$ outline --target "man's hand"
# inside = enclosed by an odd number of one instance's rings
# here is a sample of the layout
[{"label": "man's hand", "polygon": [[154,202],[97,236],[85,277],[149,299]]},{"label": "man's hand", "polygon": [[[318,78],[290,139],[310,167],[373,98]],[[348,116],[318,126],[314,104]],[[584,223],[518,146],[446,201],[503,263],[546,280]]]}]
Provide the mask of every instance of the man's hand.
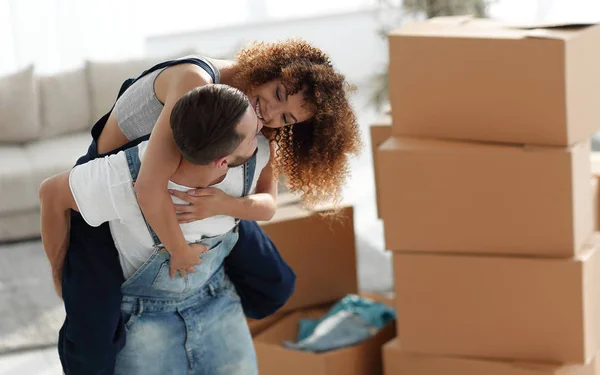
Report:
[{"label": "man's hand", "polygon": [[175,207],[179,223],[182,224],[204,219],[218,215],[224,214],[223,208],[235,198],[228,195],[221,190],[214,188],[200,188],[183,192],[175,190],[169,190],[170,194],[191,204],[188,205],[182,204],[176,204]]},{"label": "man's hand", "polygon": [[186,250],[178,252],[170,253],[171,256],[170,261],[170,277],[174,278],[178,271],[182,277],[186,277],[187,272],[193,273],[195,270],[194,266],[202,263],[200,256],[209,248],[205,245],[201,244],[190,244]]}]

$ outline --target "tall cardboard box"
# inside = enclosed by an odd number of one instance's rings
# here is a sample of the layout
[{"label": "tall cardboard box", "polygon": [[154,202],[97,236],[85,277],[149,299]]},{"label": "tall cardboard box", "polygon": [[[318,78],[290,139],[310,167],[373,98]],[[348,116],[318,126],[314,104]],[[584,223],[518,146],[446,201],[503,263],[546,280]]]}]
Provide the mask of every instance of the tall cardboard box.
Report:
[{"label": "tall cardboard box", "polygon": [[395,135],[564,146],[589,138],[600,126],[600,108],[597,103],[600,78],[600,26],[557,25],[545,28],[541,25],[510,27],[497,22],[466,17],[446,17],[407,25],[389,33],[389,85]]},{"label": "tall cardboard box", "polygon": [[[257,356],[260,375],[382,375],[382,346],[395,336],[395,326],[393,321],[380,330],[372,337],[354,346],[322,353],[312,353],[288,349],[282,346],[283,341],[293,341],[297,337],[298,327],[298,321],[303,318],[319,318],[327,312],[329,308],[319,308],[296,312],[281,320],[257,336],[254,340]],[[376,298],[380,302],[384,302],[385,298]],[[387,304],[394,304],[389,299]]]},{"label": "tall cardboard box", "polygon": [[396,300],[398,315],[397,326],[403,347],[407,352],[560,363],[588,363],[600,347],[600,255],[598,235],[594,235],[586,246],[575,258],[563,259],[435,254],[393,252]]},{"label": "tall cardboard box", "polygon": [[[370,127],[371,143],[373,162],[374,166],[377,165],[377,149],[391,134],[392,121],[391,116],[386,114]],[[379,188],[380,184],[379,169],[374,167],[374,173],[376,197],[377,211],[378,218],[380,216],[382,202],[380,200]]]},{"label": "tall cardboard box", "polygon": [[281,312],[328,303],[339,299],[350,293],[358,292],[355,241],[353,219],[353,208],[349,206],[342,206],[339,213],[334,217],[321,216],[329,210],[325,209],[315,211],[307,210],[297,205],[291,205],[283,207],[279,207],[273,219],[267,222],[260,223],[265,232],[277,247],[281,255],[294,271],[296,275],[296,283],[294,293],[290,299],[279,311]]},{"label": "tall cardboard box", "polygon": [[568,257],[573,256],[594,230],[589,147],[586,142],[563,148],[489,144],[396,137],[389,139],[378,148],[378,168],[380,173],[382,210],[381,214],[384,224],[386,248],[391,250]]},{"label": "tall cardboard box", "polygon": [[596,358],[588,364],[582,365],[557,365],[511,361],[495,361],[463,357],[432,356],[408,353],[402,350],[400,340],[394,339],[385,345],[383,351],[384,375],[599,375],[598,362]]}]

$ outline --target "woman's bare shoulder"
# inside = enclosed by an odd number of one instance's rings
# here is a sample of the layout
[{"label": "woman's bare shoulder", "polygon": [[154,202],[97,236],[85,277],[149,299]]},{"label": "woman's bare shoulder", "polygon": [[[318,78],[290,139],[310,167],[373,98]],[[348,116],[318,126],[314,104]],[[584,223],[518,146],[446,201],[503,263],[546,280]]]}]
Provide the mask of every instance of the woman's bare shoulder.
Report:
[{"label": "woman's bare shoulder", "polygon": [[179,64],[167,68],[159,74],[154,83],[154,87],[157,98],[164,104],[170,93],[177,92],[186,92],[192,90],[193,88],[213,83],[210,74],[196,64],[188,63],[190,64]]}]

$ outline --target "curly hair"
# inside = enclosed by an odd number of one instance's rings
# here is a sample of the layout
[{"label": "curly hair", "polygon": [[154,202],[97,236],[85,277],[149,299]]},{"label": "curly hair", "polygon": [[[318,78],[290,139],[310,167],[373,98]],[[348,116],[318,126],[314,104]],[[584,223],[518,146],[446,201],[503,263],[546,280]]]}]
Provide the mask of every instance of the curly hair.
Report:
[{"label": "curly hair", "polygon": [[362,147],[361,137],[355,113],[351,107],[347,95],[354,88],[346,82],[345,77],[334,69],[328,56],[321,50],[312,46],[304,40],[293,39],[275,43],[256,43],[238,53],[236,59],[236,64],[239,70],[234,79],[236,86],[246,93],[263,84],[273,80],[280,80],[286,87],[289,95],[295,94],[301,91],[307,104],[314,113],[313,117],[304,122],[276,129],[263,128],[263,132],[267,138],[277,143],[278,149],[275,158],[275,168],[278,174],[283,174],[290,190],[301,194],[304,202],[310,206],[326,202],[340,202],[342,188],[349,174],[349,156],[358,154]]}]

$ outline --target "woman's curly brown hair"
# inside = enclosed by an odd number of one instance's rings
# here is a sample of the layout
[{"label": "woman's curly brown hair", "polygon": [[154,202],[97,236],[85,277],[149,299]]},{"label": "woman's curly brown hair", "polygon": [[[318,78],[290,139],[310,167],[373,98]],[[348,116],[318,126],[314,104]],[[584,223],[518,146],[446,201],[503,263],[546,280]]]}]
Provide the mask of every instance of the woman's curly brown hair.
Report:
[{"label": "woman's curly brown hair", "polygon": [[238,52],[236,62],[239,70],[235,78],[235,84],[245,92],[273,80],[280,80],[286,87],[289,95],[302,91],[306,102],[314,114],[312,118],[304,122],[276,129],[263,128],[266,137],[277,142],[278,150],[275,160],[276,171],[285,175],[288,187],[293,191],[300,192],[306,204],[311,205],[323,202],[339,202],[343,186],[349,174],[349,156],[358,154],[362,146],[359,128],[355,114],[350,105],[347,94],[352,89],[343,76],[333,68],[329,58],[323,51],[310,45],[305,41],[295,39],[277,43],[257,43]]}]

